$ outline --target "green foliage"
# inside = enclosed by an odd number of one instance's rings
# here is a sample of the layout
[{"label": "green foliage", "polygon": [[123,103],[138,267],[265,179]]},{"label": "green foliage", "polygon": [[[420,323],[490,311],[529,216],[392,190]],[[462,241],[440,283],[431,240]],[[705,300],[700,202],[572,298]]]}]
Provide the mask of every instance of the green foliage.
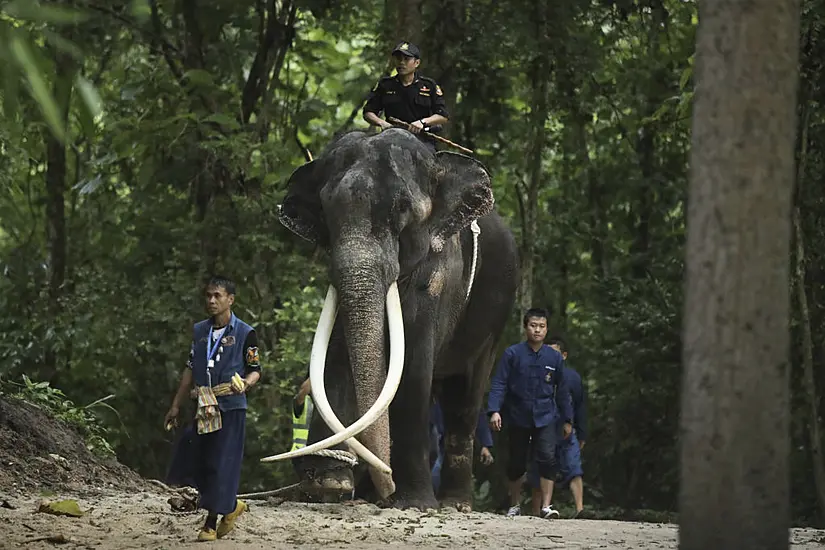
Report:
[{"label": "green foliage", "polygon": [[78,406],[65,395],[61,390],[51,387],[49,382],[34,382],[28,376],[22,375],[23,384],[7,381],[0,386],[0,394],[8,394],[13,397],[23,400],[44,410],[51,416],[64,422],[76,430],[83,438],[88,449],[93,453],[103,458],[111,458],[115,456],[115,452],[107,440],[109,429],[97,414],[96,409],[104,408],[118,415],[117,411],[106,402],[115,396],[112,394],[96,400],[84,406]]},{"label": "green foliage", "polygon": [[[260,464],[258,459],[290,448],[290,400],[307,369],[313,335],[328,284],[325,253],[301,241],[278,223],[276,215],[289,175],[342,131],[367,128],[359,112],[367,92],[388,69],[387,48],[399,39],[392,3],[370,0],[285,2],[136,0],[56,2],[0,2],[0,72],[3,118],[0,122],[0,310],[0,374],[7,380],[30,376],[20,390],[57,408],[68,402],[57,387],[81,403],[112,395],[92,409],[70,405],[55,410],[85,423],[88,437],[104,437],[121,461],[148,477],[163,477],[172,444],[161,423],[186,361],[193,323],[203,318],[202,283],[213,272],[224,272],[237,280],[236,314],[257,328],[264,376],[251,394],[243,490],[271,489],[291,481],[290,463]],[[472,148],[492,172],[497,208],[534,264],[530,302],[553,309],[552,330],[570,341],[570,363],[586,378],[590,397],[591,434],[584,453],[588,500],[614,518],[631,509],[674,511],[678,489],[677,441],[683,260],[696,5],[692,2],[560,2],[423,0],[418,29],[402,28],[421,37],[423,74],[439,80],[452,114],[446,137]],[[825,49],[820,43],[821,8],[806,2],[803,81],[812,106],[808,160],[802,186],[815,348],[821,349],[825,319],[819,273],[825,226],[820,222],[823,120],[818,95]],[[812,456],[796,353],[794,357],[794,514],[801,521],[817,521],[816,493],[809,479]],[[505,446],[497,437],[495,466],[476,469],[478,507],[492,509],[505,499]],[[521,339],[520,312],[515,307],[499,349]],[[817,369],[818,389],[825,385],[825,369]]]}]

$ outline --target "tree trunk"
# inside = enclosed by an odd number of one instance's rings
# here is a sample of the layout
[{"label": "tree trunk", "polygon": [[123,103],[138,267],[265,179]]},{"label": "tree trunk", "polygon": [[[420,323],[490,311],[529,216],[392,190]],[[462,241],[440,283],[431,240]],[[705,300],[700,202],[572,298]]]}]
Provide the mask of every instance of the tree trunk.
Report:
[{"label": "tree trunk", "polygon": [[700,1],[696,57],[697,90],[694,109],[688,225],[681,429],[680,548],[687,550],[714,548],[747,548],[751,550],[788,548],[789,507],[789,263],[795,137],[799,12],[798,0]]},{"label": "tree trunk", "polygon": [[814,373],[814,357],[811,318],[806,285],[806,257],[804,234],[801,221],[802,187],[806,172],[808,135],[810,112],[806,99],[801,124],[800,147],[797,174],[797,188],[796,205],[793,211],[793,224],[796,247],[795,254],[795,288],[799,305],[803,338],[802,354],[803,360],[803,383],[806,393],[806,405],[809,409],[809,417],[807,425],[811,449],[811,455],[817,499],[821,516],[825,517],[825,466],[823,462],[822,443],[818,410],[819,404]]},{"label": "tree trunk", "polygon": [[[67,246],[65,201],[67,170],[66,146],[46,128],[44,135],[46,158],[45,184],[46,190],[46,231],[50,264],[48,293],[49,303],[49,313],[53,326],[57,326],[61,314],[67,263]],[[56,103],[60,110],[61,122],[66,128],[68,122],[74,70],[71,56],[54,51],[55,77],[53,91]],[[54,350],[55,342],[47,342],[41,374],[42,379],[52,381],[57,374],[59,360]]]},{"label": "tree trunk", "polygon": [[401,41],[408,41],[420,45],[422,34],[422,20],[421,13],[423,0],[412,0],[405,2],[385,1],[385,17],[386,21],[385,28],[385,41],[391,48]]},{"label": "tree trunk", "polygon": [[[550,74],[546,55],[538,53],[533,56],[531,64],[532,110],[529,118],[531,125],[531,137],[528,156],[528,178],[523,217],[521,255],[521,278],[519,290],[519,303],[522,309],[527,309],[533,306],[533,297],[535,258],[535,236],[537,231],[538,201],[538,193],[544,178],[542,160],[547,138],[546,121],[549,114],[548,93]],[[537,52],[544,52],[548,35],[547,31],[546,8],[543,2],[535,2],[535,37],[538,45]]]},{"label": "tree trunk", "polygon": [[810,314],[805,283],[806,279],[804,237],[801,225],[799,207],[794,208],[794,227],[796,240],[795,287],[800,308],[801,326],[803,333],[803,346],[802,353],[804,370],[803,375],[803,382],[806,392],[806,404],[809,408],[808,433],[811,444],[811,455],[817,499],[821,516],[825,516],[825,466],[823,462],[822,441],[818,411],[819,404],[814,373],[813,345]]}]

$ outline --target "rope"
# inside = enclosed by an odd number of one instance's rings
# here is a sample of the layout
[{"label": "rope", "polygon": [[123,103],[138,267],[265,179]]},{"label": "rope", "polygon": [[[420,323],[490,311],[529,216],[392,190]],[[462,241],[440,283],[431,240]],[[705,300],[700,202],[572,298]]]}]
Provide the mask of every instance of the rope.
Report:
[{"label": "rope", "polygon": [[322,449],[309,454],[335,459],[347,463],[351,466],[355,466],[358,461],[356,455],[347,451],[341,450]]},{"label": "rope", "polygon": [[299,487],[302,484],[296,483],[275,490],[259,492],[240,494],[236,496],[239,498],[255,498],[273,496],[286,492]]},{"label": "rope", "polygon": [[478,241],[481,230],[476,220],[473,220],[470,226],[470,228],[473,234],[473,252],[470,277],[465,301],[469,299],[473,284],[477,266],[478,248]]}]

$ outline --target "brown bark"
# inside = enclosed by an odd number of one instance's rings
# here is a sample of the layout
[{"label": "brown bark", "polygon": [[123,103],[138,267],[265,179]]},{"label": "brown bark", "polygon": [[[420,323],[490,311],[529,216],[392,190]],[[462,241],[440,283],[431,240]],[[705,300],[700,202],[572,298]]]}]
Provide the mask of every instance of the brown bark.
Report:
[{"label": "brown bark", "polygon": [[405,2],[385,1],[385,16],[389,24],[384,27],[393,34],[386,36],[386,44],[391,47],[403,40],[412,42],[416,44],[420,45],[422,36],[422,20],[421,13],[423,0],[410,0]]},{"label": "brown bark", "polygon": [[[46,155],[45,185],[46,189],[46,232],[50,264],[48,293],[49,301],[49,315],[54,326],[63,310],[62,303],[66,278],[67,255],[66,196],[67,161],[66,146],[49,131],[45,129],[44,136]],[[70,56],[54,51],[55,75],[53,90],[56,103],[60,111],[62,125],[66,127],[68,123],[74,68],[74,64]],[[57,373],[59,359],[51,343],[45,351],[42,378],[51,382]]]},{"label": "brown bark", "polygon": [[751,550],[789,548],[789,348],[791,201],[794,177],[794,148],[799,22],[799,0],[700,1],[696,57],[697,90],[694,107],[689,196],[681,430],[680,549],[691,550],[714,548],[747,548]]},{"label": "brown bark", "polygon": [[[532,58],[530,75],[532,92],[531,104],[532,111],[529,117],[531,128],[527,166],[527,180],[526,191],[523,203],[522,232],[522,241],[520,253],[521,271],[520,269],[519,304],[522,309],[527,309],[533,306],[535,259],[536,249],[534,236],[537,232],[538,206],[538,193],[543,184],[544,178],[542,160],[547,138],[546,123],[549,113],[549,103],[548,99],[550,72],[546,54],[537,54]],[[535,36],[539,46],[537,52],[548,51],[541,45],[546,45],[548,34],[545,2],[538,1],[534,5]]]}]

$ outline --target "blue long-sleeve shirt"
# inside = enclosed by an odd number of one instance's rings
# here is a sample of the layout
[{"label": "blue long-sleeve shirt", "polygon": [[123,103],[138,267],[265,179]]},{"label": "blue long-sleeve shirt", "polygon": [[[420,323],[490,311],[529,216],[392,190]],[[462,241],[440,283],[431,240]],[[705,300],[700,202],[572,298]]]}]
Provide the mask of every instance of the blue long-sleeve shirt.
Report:
[{"label": "blue long-sleeve shirt", "polygon": [[577,438],[581,441],[586,440],[587,432],[586,393],[582,379],[578,372],[569,367],[565,366],[564,374],[571,397],[573,412],[573,425],[576,431]]},{"label": "blue long-sleeve shirt", "polygon": [[493,438],[489,424],[489,420],[486,413],[483,409],[479,417],[476,432],[476,438],[480,447],[493,448]]},{"label": "blue long-sleeve shirt", "polygon": [[492,382],[488,400],[488,414],[496,412],[501,413],[506,422],[519,427],[529,428],[546,426],[558,420],[566,423],[572,422],[573,414],[569,390],[565,378],[564,360],[560,353],[547,345],[543,345],[536,353],[526,341],[507,347],[500,360]]}]

